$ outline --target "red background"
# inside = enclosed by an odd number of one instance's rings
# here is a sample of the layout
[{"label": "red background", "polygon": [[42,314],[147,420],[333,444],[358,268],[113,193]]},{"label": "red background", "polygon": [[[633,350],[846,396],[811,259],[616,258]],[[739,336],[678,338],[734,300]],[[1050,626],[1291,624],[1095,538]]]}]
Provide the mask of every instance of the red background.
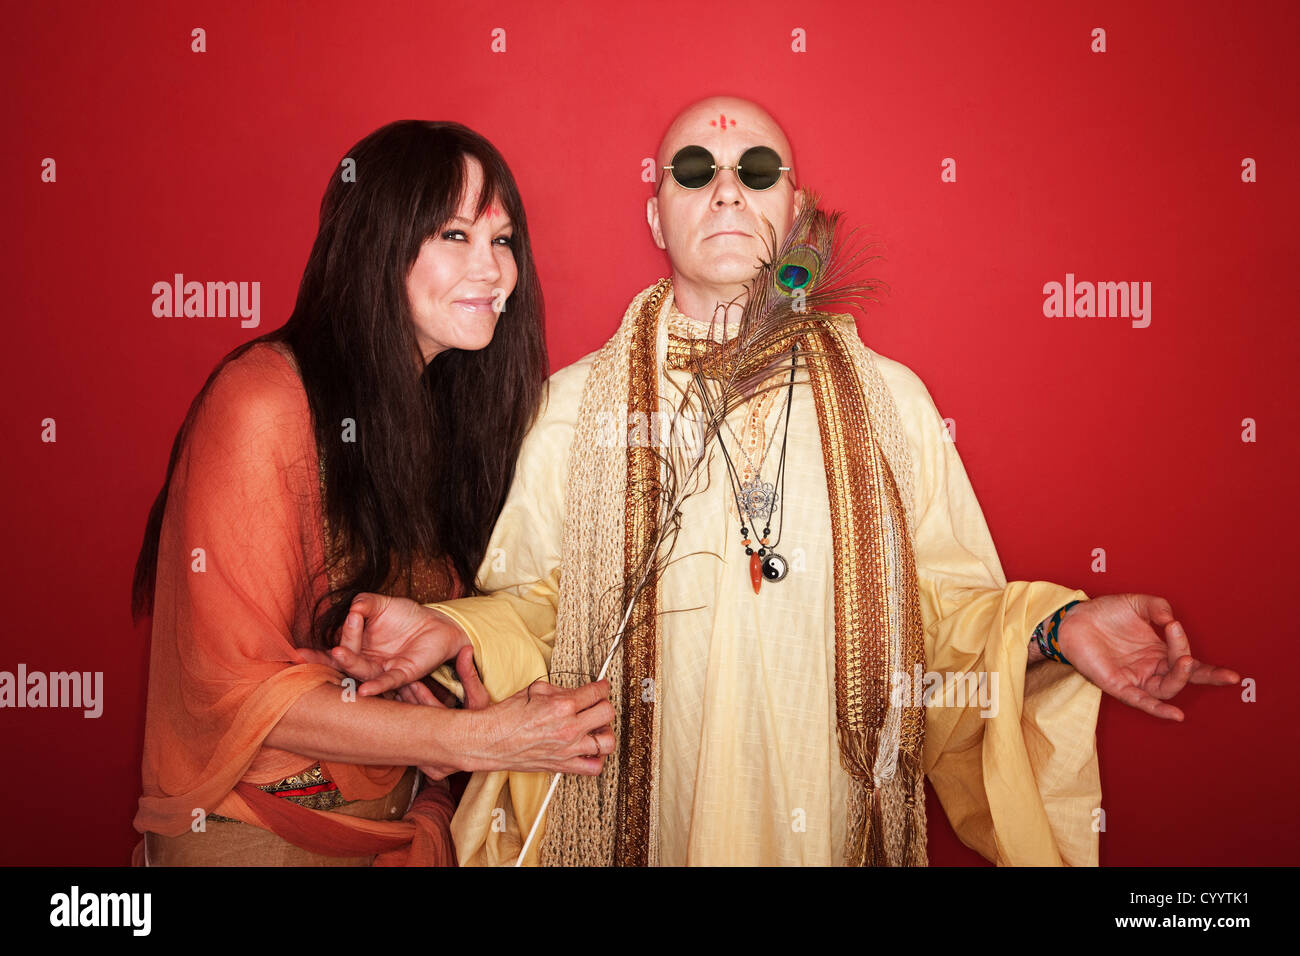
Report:
[{"label": "red background", "polygon": [[[1106,820],[1102,864],[1297,863],[1296,697],[1285,672],[1295,667],[1296,415],[1289,382],[1298,357],[1294,278],[1300,15],[1295,4],[801,4],[751,2],[742,6],[654,1],[616,10],[592,3],[136,4],[121,10],[54,2],[7,5],[0,51],[8,94],[0,102],[6,348],[2,354],[4,616],[0,669],[105,671],[105,712],[97,721],[70,710],[0,710],[6,776],[0,800],[0,864],[123,864],[133,843],[147,672],[148,635],[129,623],[130,568],[185,405],[221,354],[287,319],[314,232],[320,195],[346,149],[374,128],[399,118],[457,119],[488,136],[511,162],[525,198],[547,299],[553,369],[601,345],[633,295],[668,270],[645,225],[641,168],[675,111],[706,93],[733,92],[764,104],[790,134],[800,179],[883,244],[876,272],[893,290],[859,322],[865,342],[916,370],[956,428],[959,447],[1011,579],[1048,579],[1098,594],[1137,590],[1170,598],[1200,656],[1258,680],[1258,703],[1243,703],[1236,688],[1190,688],[1176,698],[1186,723],[1158,721],[1107,698],[1098,728]],[[237,319],[154,319],[151,285],[178,272],[195,279],[262,282],[262,327],[244,330]],[[1124,319],[1044,318],[1042,285],[1076,278],[1152,282],[1152,325],[1136,330]],[[956,841],[931,795],[931,862],[982,863]],[[1108,53],[1089,52],[1092,28],[1106,28]],[[190,52],[190,29],[207,29],[207,53]],[[489,52],[492,28],[507,29],[507,53]],[[42,158],[57,159],[58,183],[40,182]],[[1257,159],[1259,182],[1241,182],[1242,158]],[[57,444],[39,440],[43,418],[57,419]],[[807,53],[790,52],[792,28],[807,30]],[[957,160],[957,183],[939,181],[944,157]],[[1241,442],[1244,417],[1258,421],[1258,442]],[[1107,549],[1106,574],[1089,570],[1095,547]]]}]

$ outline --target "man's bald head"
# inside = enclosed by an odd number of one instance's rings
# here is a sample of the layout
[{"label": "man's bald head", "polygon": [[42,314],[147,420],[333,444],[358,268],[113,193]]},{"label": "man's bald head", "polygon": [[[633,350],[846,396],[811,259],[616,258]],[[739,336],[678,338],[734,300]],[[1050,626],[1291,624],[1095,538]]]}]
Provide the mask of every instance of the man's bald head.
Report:
[{"label": "man's bald head", "polygon": [[733,134],[727,139],[738,139],[747,136],[755,137],[754,145],[770,145],[781,157],[783,165],[794,167],[792,147],[783,129],[767,111],[752,101],[737,97],[720,95],[707,97],[688,105],[673,119],[661,140],[656,155],[656,165],[659,180],[672,174],[662,168],[670,164],[676,151],[686,145],[709,145],[702,142],[700,135],[707,130]]},{"label": "man's bald head", "polygon": [[[731,96],[712,96],[690,104],[672,120],[658,148],[659,185],[656,193],[647,202],[647,218],[655,243],[669,254],[679,309],[704,321],[710,318],[717,303],[731,301],[753,279],[767,255],[768,222],[775,229],[777,246],[784,240],[796,212],[798,199],[791,172],[782,172],[775,185],[758,191],[742,185],[734,169],[744,151],[754,146],[767,146],[777,153],[783,166],[793,167],[792,148],[782,128],[768,112],[751,101]],[[711,181],[699,190],[682,187],[664,167],[672,164],[674,155],[684,146],[698,146],[708,150],[717,166],[732,167],[716,170]]]}]

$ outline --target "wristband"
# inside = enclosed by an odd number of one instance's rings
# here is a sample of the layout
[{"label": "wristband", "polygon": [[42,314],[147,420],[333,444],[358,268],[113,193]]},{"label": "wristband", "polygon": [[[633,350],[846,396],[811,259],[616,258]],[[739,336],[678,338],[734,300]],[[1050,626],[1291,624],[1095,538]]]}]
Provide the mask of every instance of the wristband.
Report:
[{"label": "wristband", "polygon": [[1067,665],[1071,664],[1060,650],[1059,641],[1059,627],[1063,616],[1072,606],[1083,602],[1076,600],[1068,603],[1057,610],[1046,619],[1038,624],[1034,630],[1033,637],[1044,657]]}]

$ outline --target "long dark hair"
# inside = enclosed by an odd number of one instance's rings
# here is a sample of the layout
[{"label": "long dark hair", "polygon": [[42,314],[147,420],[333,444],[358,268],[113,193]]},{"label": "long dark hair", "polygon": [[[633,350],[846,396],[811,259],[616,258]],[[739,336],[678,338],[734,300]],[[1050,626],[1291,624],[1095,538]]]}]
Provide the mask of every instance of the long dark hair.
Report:
[{"label": "long dark hair", "polygon": [[[343,576],[313,609],[311,643],[323,649],[333,644],[354,595],[410,579],[417,563],[447,557],[468,593],[475,593],[475,577],[510,484],[519,447],[539,408],[548,368],[544,335],[544,307],[517,185],[503,158],[486,139],[458,123],[407,120],[390,123],[362,139],[346,155],[356,163],[354,178],[335,168],[321,202],[319,227],[299,288],[293,314],[282,327],[238,347],[222,359],[192,403],[174,441],[163,486],[150,511],[133,579],[132,609],[135,620],[152,613],[161,528],[170,485],[190,424],[220,369],[260,342],[284,342],[297,359],[323,466],[323,514],[336,541],[347,542]],[[469,156],[482,166],[483,182],[475,218],[495,199],[512,219],[517,282],[489,345],[480,350],[445,349],[416,377],[422,355],[413,324],[405,282],[425,240],[447,226],[462,197]],[[344,418],[356,420],[355,441],[340,441]]]}]

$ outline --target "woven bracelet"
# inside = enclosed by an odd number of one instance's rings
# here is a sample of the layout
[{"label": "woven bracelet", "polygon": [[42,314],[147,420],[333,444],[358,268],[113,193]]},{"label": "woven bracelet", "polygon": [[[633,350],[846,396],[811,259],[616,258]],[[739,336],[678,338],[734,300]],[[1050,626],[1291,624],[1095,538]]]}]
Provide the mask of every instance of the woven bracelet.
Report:
[{"label": "woven bracelet", "polygon": [[1044,657],[1069,665],[1070,663],[1061,651],[1059,644],[1059,627],[1063,616],[1072,606],[1083,602],[1076,600],[1068,603],[1057,610],[1045,620],[1039,623],[1033,633],[1033,637]]}]

